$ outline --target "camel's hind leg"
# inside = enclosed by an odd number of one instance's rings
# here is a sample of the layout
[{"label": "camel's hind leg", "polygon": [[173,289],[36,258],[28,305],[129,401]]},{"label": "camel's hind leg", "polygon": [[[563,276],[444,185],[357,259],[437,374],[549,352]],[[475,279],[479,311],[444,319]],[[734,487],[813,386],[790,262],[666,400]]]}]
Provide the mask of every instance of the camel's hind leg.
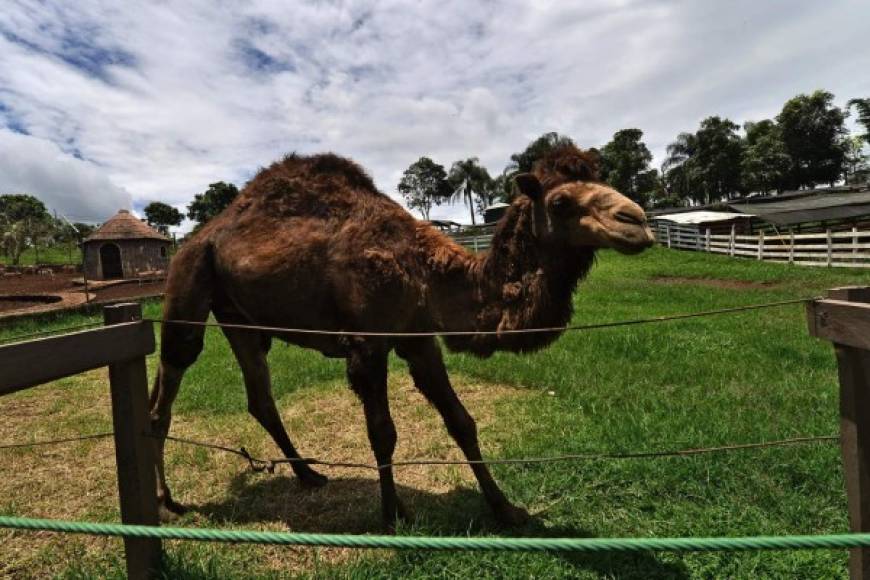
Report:
[{"label": "camel's hind leg", "polygon": [[[301,459],[285,429],[272,395],[270,374],[266,357],[270,343],[270,337],[257,331],[227,328],[222,328],[241,367],[248,398],[248,410],[270,435],[288,459]],[[306,463],[294,460],[290,465],[302,484],[312,487],[320,487],[327,483],[327,478],[314,470]],[[215,312],[220,322],[229,322],[226,316]]]},{"label": "camel's hind leg", "polygon": [[397,518],[407,519],[408,515],[397,495],[391,463],[397,440],[397,435],[394,423],[391,417],[387,392],[387,373],[388,351],[380,346],[369,346],[361,341],[347,353],[347,373],[350,385],[363,404],[369,438],[379,469],[379,475],[383,520],[387,529],[393,530]]}]

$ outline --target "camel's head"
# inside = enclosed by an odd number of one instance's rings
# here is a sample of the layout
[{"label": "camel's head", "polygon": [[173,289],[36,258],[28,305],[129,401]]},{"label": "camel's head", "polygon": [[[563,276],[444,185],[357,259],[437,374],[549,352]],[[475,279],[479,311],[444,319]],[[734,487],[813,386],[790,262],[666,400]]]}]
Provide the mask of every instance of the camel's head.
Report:
[{"label": "camel's head", "polygon": [[532,173],[519,174],[514,179],[520,193],[532,199],[546,220],[547,234],[575,248],[611,248],[626,254],[638,253],[651,246],[654,240],[643,210],[640,206],[612,188],[597,180],[596,167],[597,159],[589,153],[570,147],[549,155],[537,163]]}]

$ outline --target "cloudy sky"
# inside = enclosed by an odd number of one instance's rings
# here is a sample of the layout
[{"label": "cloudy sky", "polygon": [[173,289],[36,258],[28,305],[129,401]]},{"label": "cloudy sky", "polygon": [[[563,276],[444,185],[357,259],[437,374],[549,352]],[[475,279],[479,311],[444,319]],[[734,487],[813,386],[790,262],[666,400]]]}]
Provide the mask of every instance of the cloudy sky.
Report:
[{"label": "cloudy sky", "polygon": [[[545,131],[571,135],[581,146],[601,146],[618,128],[640,127],[659,164],[666,144],[680,131],[695,129],[702,118],[715,113],[740,122],[774,116],[788,97],[822,87],[833,92],[841,105],[850,98],[870,96],[869,3],[864,0],[678,1],[554,1],[282,2],[278,0],[157,2],[4,0],[0,16],[0,192],[31,192],[55,209],[81,220],[102,220],[123,206],[139,210],[152,199],[182,207],[211,182],[224,179],[242,185],[262,166],[288,152],[333,151],[353,157],[371,172],[380,188],[392,196],[403,169],[424,154],[445,165],[475,155],[496,175],[510,156]],[[461,207],[441,207],[432,216],[469,219]]]}]

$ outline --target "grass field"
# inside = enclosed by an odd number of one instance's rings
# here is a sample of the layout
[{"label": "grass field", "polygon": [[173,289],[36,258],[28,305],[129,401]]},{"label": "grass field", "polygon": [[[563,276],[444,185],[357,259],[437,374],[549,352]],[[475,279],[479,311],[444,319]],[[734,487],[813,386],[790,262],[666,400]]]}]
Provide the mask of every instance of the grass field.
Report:
[{"label": "grass field", "polygon": [[[77,264],[81,264],[81,250],[76,247],[64,246],[49,247],[51,248],[41,247],[37,252],[35,248],[31,247],[24,251],[19,261],[19,265],[23,266],[39,264],[40,265]],[[11,259],[7,256],[0,254],[0,265],[11,265]]]},{"label": "grass field", "polygon": [[[741,443],[838,432],[836,369],[831,346],[807,336],[803,307],[792,306],[674,322],[566,334],[550,349],[531,356],[497,355],[487,360],[451,354],[446,361],[461,397],[478,420],[482,445],[489,457],[540,456],[582,452],[620,452]],[[399,530],[403,534],[574,536],[683,536],[835,533],[847,531],[846,506],[838,446],[824,444],[686,457],[495,467],[493,471],[508,495],[537,515],[525,529],[498,530],[466,468],[422,467],[397,471],[398,488],[417,519]],[[725,553],[614,555],[368,552],[332,549],[295,549],[168,542],[167,578],[383,577],[520,578],[845,578],[846,550]],[[869,283],[865,272],[800,268],[657,248],[635,258],[605,252],[575,297],[575,324],[653,316],[817,295],[832,286]],[[319,491],[302,490],[284,468],[274,475],[250,474],[238,458],[169,444],[168,473],[176,498],[194,508],[178,525],[300,531],[379,532],[377,481],[369,472],[330,470],[331,483]],[[0,513],[25,516],[118,521],[111,441],[92,441],[74,445],[0,453]],[[371,462],[361,410],[344,384],[342,364],[309,352],[276,344],[270,354],[276,398],[291,435],[305,456]],[[250,449],[253,454],[276,456],[276,448],[248,415],[239,372],[220,333],[210,330],[205,352],[188,374],[175,407],[173,433]],[[103,431],[111,428],[105,371],[97,371],[0,399],[0,444]],[[100,578],[123,576],[119,540],[0,532],[0,576]],[[434,413],[413,390],[401,361],[393,359],[390,389],[400,439],[396,457],[460,457]],[[0,330],[0,340],[35,330],[81,323],[91,318],[69,316]],[[160,305],[152,302],[145,309],[156,316]]]}]

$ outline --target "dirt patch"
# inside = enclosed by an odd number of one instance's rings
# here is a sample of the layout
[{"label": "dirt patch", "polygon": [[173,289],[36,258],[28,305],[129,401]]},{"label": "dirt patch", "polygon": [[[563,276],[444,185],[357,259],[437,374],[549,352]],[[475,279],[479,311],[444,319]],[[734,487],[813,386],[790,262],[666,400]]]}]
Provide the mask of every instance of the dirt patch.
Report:
[{"label": "dirt patch", "polygon": [[778,284],[774,282],[761,282],[730,279],[723,279],[701,278],[661,275],[651,277],[650,280],[655,283],[670,285],[694,285],[718,288],[723,289],[768,289],[775,288]]},{"label": "dirt patch", "polygon": [[57,303],[62,301],[62,297],[55,295],[14,295],[8,296],[0,295],[0,312],[19,310],[49,304]]},{"label": "dirt patch", "polygon": [[123,298],[136,298],[144,296],[151,296],[157,294],[161,294],[165,292],[165,281],[149,282],[140,284],[135,282],[111,286],[97,290],[94,294],[97,301],[102,301],[113,300]]},{"label": "dirt patch", "polygon": [[[381,533],[377,472],[366,470],[317,467],[331,480],[322,490],[303,489],[285,464],[275,474],[252,473],[238,457],[169,442],[167,446],[167,473],[175,498],[191,509],[176,525],[308,532]],[[56,446],[0,451],[0,511],[25,516],[100,521],[119,521],[112,439],[100,439]],[[0,444],[89,434],[112,429],[105,370],[98,370],[0,399]],[[278,403],[288,431],[302,454],[330,460],[373,464],[360,403],[347,387],[315,387],[286,397]],[[122,543],[115,539],[0,531],[0,577],[33,578],[51,576],[64,570],[71,554],[77,562],[97,565],[122,556]],[[464,466],[422,466],[396,469],[399,494],[411,512],[425,518],[450,513],[460,527],[488,514],[470,470]],[[437,413],[425,401],[405,374],[397,374],[390,379],[391,406],[399,437],[395,460],[425,457],[461,460],[462,455],[448,435]],[[236,447],[243,446],[256,456],[276,457],[281,454],[263,429],[242,410],[236,415],[216,416],[175,414],[172,434]],[[232,548],[235,560],[249,562],[253,572],[286,574],[290,572],[313,571],[324,564],[345,562],[361,556],[357,550],[341,549],[205,545],[195,548],[204,557]],[[498,415],[499,400],[533,396],[530,392],[494,385],[482,385],[456,377],[456,390],[477,421],[484,453],[491,456],[499,448],[499,441],[517,427],[514,422]],[[475,508],[469,513],[469,495]]]},{"label": "dirt patch", "polygon": [[[53,311],[76,307],[86,302],[84,287],[80,284],[81,274],[62,272],[53,276],[28,274],[0,277],[0,296],[8,298],[0,301],[0,314],[20,314]],[[131,299],[162,294],[165,290],[165,281],[146,281],[131,280],[127,281],[98,282],[89,285],[90,300],[94,302],[112,301],[129,298]],[[60,297],[55,303],[50,304],[30,297],[36,295]],[[21,296],[21,300],[13,300],[16,296]]]},{"label": "dirt patch", "polygon": [[0,277],[0,294],[5,295],[30,294],[55,294],[76,289],[72,281],[82,275],[73,273],[56,273],[52,276],[31,274],[24,274],[13,276],[7,274]]}]

